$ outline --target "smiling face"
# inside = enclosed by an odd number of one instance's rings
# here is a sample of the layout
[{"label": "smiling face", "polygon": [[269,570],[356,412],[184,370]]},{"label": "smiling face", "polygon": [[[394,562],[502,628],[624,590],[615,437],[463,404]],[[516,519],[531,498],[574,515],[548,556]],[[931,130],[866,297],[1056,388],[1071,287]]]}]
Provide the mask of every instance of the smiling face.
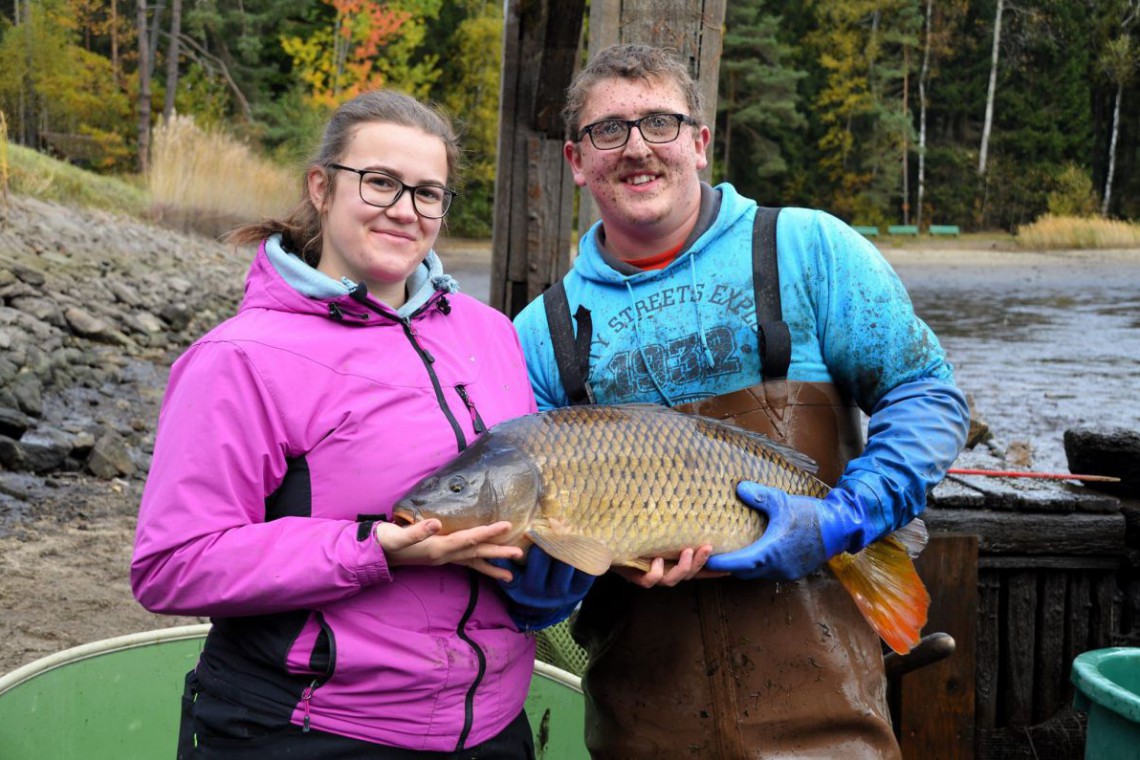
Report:
[{"label": "smiling face", "polygon": [[[380,208],[364,203],[359,194],[360,175],[350,171],[312,167],[307,175],[310,200],[322,215],[323,245],[318,269],[334,279],[345,277],[367,286],[369,293],[393,308],[399,308],[406,300],[405,283],[433,246],[442,225],[442,219],[421,218],[413,209],[411,193],[406,190],[392,206]],[[435,184],[445,186],[448,178],[447,152],[443,140],[418,128],[383,122],[367,122],[355,128],[346,152],[335,162],[352,168],[383,171],[409,185]]]},{"label": "smiling face", "polygon": [[[576,184],[588,188],[597,204],[603,221],[607,246],[614,254],[629,260],[653,256],[683,243],[696,222],[700,200],[700,182],[698,172],[707,166],[706,148],[710,138],[709,128],[683,125],[676,141],[660,144],[646,143],[638,129],[633,129],[625,146],[610,150],[597,150],[586,135],[578,142],[567,142],[563,148]],[[634,120],[653,113],[681,113],[700,120],[701,114],[689,114],[686,99],[676,84],[664,78],[641,79],[607,78],[594,84],[585,100],[579,123],[582,127],[607,118]]]}]

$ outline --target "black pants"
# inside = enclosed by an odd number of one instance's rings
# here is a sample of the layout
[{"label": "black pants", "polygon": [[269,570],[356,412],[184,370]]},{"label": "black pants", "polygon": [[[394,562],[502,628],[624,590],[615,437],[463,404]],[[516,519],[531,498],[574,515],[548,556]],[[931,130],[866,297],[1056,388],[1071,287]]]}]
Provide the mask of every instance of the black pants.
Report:
[{"label": "black pants", "polygon": [[370,760],[535,760],[533,738],[526,712],[522,711],[500,734],[481,744],[456,752],[428,752],[387,746],[311,729],[306,733],[283,717],[264,714],[203,691],[193,670],[186,677],[178,745],[178,760],[209,758],[239,759],[318,758],[325,760],[354,760],[358,758]]}]

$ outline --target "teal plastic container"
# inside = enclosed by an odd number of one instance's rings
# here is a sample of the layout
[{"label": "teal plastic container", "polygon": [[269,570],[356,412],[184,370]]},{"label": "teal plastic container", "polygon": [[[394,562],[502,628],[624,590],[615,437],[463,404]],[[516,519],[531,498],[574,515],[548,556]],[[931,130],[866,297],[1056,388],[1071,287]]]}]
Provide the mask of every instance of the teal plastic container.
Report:
[{"label": "teal plastic container", "polygon": [[[164,629],[98,641],[54,654],[0,677],[0,759],[5,760],[148,760],[175,756],[184,675],[197,663],[209,624]],[[576,760],[588,758],[583,739],[584,702],[579,677],[540,661],[536,666],[525,708],[535,735],[538,760]]]},{"label": "teal plastic container", "polygon": [[1074,699],[1074,708],[1088,713],[1085,760],[1135,760],[1140,754],[1140,648],[1129,647],[1093,650],[1079,655],[1074,660],[1071,678],[1077,690]]}]

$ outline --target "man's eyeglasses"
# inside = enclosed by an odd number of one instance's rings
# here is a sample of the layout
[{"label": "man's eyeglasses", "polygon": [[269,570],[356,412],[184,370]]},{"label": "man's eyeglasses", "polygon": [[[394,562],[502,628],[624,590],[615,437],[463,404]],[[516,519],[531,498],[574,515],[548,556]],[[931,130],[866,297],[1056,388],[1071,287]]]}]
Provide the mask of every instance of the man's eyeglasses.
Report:
[{"label": "man's eyeglasses", "polygon": [[607,119],[591,123],[581,129],[577,138],[580,142],[583,135],[588,135],[593,146],[600,150],[609,150],[623,147],[628,141],[633,127],[637,127],[642,137],[646,142],[656,144],[668,143],[677,139],[682,124],[696,126],[699,122],[686,115],[674,113],[653,113],[635,120]]},{"label": "man's eyeglasses", "polygon": [[419,216],[431,219],[439,219],[446,215],[457,192],[437,184],[409,185],[389,174],[374,170],[361,170],[330,162],[329,168],[353,172],[359,174],[359,192],[361,200],[370,205],[382,208],[390,207],[398,201],[406,190],[410,190],[413,208]]}]

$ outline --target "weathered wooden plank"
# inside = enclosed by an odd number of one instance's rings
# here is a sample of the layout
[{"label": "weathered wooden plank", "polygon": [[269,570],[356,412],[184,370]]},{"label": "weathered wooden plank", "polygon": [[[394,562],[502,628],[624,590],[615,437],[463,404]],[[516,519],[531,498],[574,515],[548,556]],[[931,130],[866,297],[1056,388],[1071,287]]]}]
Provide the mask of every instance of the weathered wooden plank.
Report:
[{"label": "weathered wooden plank", "polygon": [[1069,575],[1067,583],[1067,614],[1065,624],[1066,651],[1065,658],[1070,664],[1077,655],[1089,650],[1089,630],[1092,613],[1092,604],[1090,578],[1088,572],[1078,572]]},{"label": "weathered wooden plank", "polygon": [[1122,558],[1117,556],[1065,556],[1023,555],[994,555],[979,558],[980,569],[1046,569],[1076,571],[1083,570],[1115,570],[1121,566]]},{"label": "weathered wooden plank", "polygon": [[922,514],[930,534],[947,534],[970,533],[979,535],[981,554],[1044,554],[1056,556],[1073,555],[1122,556],[1124,548],[1125,519],[1119,514],[1038,514],[1028,515],[988,510],[949,510],[931,507]]},{"label": "weathered wooden plank", "polygon": [[1013,571],[1007,574],[1005,581],[1006,600],[1001,662],[1002,695],[1001,702],[1006,725],[1014,726],[1029,726],[1032,722],[1034,683],[1034,660],[1035,656],[1037,591],[1035,574],[1027,571]]},{"label": "weathered wooden plank", "polygon": [[510,274],[512,210],[514,205],[515,153],[514,146],[519,116],[518,85],[521,73],[522,33],[520,6],[519,2],[506,2],[504,9],[502,61],[500,80],[500,104],[495,186],[495,207],[493,217],[491,274],[489,304],[505,313],[509,313],[506,307],[511,279]]},{"label": "weathered wooden plank", "polygon": [[1030,478],[1008,478],[987,476],[950,474],[945,480],[971,488],[982,494],[986,508],[1000,510],[1065,513],[1077,511],[1098,513],[1118,511],[1118,502],[1115,498],[1081,486],[1058,481]]},{"label": "weathered wooden plank", "polygon": [[554,3],[549,0],[511,0],[505,5],[503,66],[492,261],[491,304],[511,317],[569,268],[570,219],[573,202],[573,184],[561,163],[562,133],[558,115],[577,55],[577,42],[584,13],[584,1]]},{"label": "weathered wooden plank", "polygon": [[1060,572],[1041,572],[1040,577],[1040,591],[1037,610],[1037,630],[1038,640],[1036,661],[1033,718],[1034,722],[1041,722],[1051,718],[1069,702],[1065,699],[1065,684],[1068,674],[1068,664],[1065,658],[1064,625],[1066,617],[1066,576]]},{"label": "weathered wooden plank", "polygon": [[537,131],[561,144],[565,135],[561,112],[565,99],[565,93],[576,67],[579,51],[582,25],[585,9],[585,2],[559,2],[551,5],[547,15],[543,54],[540,59],[535,102],[533,127]]},{"label": "weathered wooden plank", "polygon": [[978,585],[979,605],[975,676],[977,708],[977,729],[992,729],[997,725],[999,676],[1001,652],[1001,620],[1000,616],[1001,576],[995,572],[980,572]]},{"label": "weathered wooden plank", "polygon": [[1092,606],[1090,618],[1090,648],[1094,649],[1112,646],[1119,611],[1118,604],[1118,593],[1115,576],[1110,574],[1103,574],[1091,577],[1091,585]]},{"label": "weathered wooden plank", "polygon": [[559,192],[547,192],[548,189],[557,189],[571,181],[562,152],[560,143],[533,134],[528,141],[527,155],[528,205],[527,245],[528,263],[525,281],[527,286],[526,297],[528,301],[536,297],[557,278],[561,277],[569,267],[570,228],[569,207],[562,202],[563,195]]},{"label": "weathered wooden plank", "polygon": [[901,693],[898,701],[900,745],[904,757],[937,757],[949,760],[969,760],[973,758],[975,719],[975,670],[978,614],[977,537],[972,535],[934,536],[915,563],[933,598],[926,632],[944,631],[955,639],[955,651],[950,657],[903,676],[899,688]]}]

